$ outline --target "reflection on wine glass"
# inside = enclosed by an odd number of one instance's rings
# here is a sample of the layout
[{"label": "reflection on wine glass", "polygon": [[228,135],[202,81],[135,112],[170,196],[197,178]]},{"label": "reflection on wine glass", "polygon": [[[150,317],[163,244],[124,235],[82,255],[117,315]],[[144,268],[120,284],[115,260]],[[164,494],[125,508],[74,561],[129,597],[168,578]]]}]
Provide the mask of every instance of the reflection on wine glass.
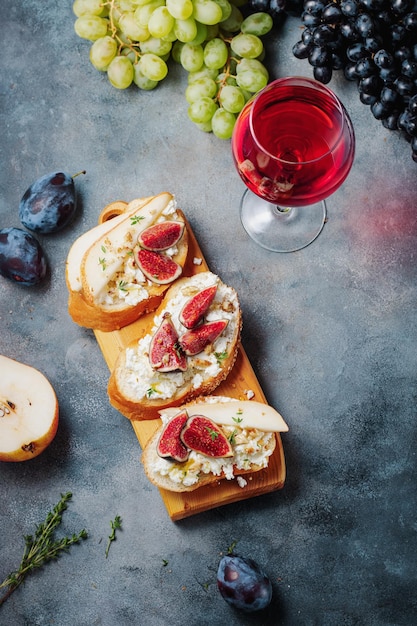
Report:
[{"label": "reflection on wine glass", "polygon": [[324,200],[340,187],[348,175],[354,159],[355,139],[352,123],[342,103],[332,91],[317,81],[302,77],[287,77],[273,81],[246,104],[237,119],[232,138],[232,151],[235,165],[247,188],[241,202],[241,219],[246,232],[260,245],[269,250],[279,252],[291,252],[304,248],[317,238],[323,228],[327,214]]}]

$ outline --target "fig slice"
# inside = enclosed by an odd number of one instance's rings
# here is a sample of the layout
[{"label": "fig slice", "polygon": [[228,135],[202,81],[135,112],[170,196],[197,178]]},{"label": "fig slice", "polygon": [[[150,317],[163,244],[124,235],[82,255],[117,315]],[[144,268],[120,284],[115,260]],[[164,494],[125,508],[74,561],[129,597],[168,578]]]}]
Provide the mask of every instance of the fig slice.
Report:
[{"label": "fig slice", "polygon": [[182,441],[186,447],[212,458],[229,457],[233,456],[232,446],[220,427],[207,417],[200,415],[193,415],[188,420],[180,435]]},{"label": "fig slice", "polygon": [[213,343],[224,330],[228,324],[228,320],[221,319],[214,321],[205,323],[184,333],[178,340],[180,347],[187,356],[193,356],[201,352],[209,345]]},{"label": "fig slice", "polygon": [[178,334],[172,321],[170,313],[166,313],[159,327],[153,336],[150,344],[149,353],[149,360],[152,368],[160,372],[168,372],[178,370],[185,371],[187,367],[187,361],[186,357],[181,351],[178,344]]},{"label": "fig slice", "polygon": [[160,457],[175,460],[181,462],[187,461],[190,451],[181,440],[180,435],[189,417],[187,411],[183,410],[174,416],[164,425],[157,444],[157,453]]},{"label": "fig slice", "polygon": [[138,265],[141,270],[146,277],[153,282],[159,284],[167,284],[172,282],[180,276],[182,272],[182,267],[168,256],[158,252],[143,249],[135,250],[135,258]]},{"label": "fig slice", "polygon": [[151,251],[164,251],[175,245],[181,238],[183,234],[185,225],[183,222],[168,220],[166,221],[154,224],[142,231],[139,235],[138,242],[141,247]]},{"label": "fig slice", "polygon": [[217,289],[217,285],[213,285],[200,291],[186,302],[179,315],[180,322],[188,329],[192,329],[200,322],[201,322],[206,312],[210,306],[215,296]]}]

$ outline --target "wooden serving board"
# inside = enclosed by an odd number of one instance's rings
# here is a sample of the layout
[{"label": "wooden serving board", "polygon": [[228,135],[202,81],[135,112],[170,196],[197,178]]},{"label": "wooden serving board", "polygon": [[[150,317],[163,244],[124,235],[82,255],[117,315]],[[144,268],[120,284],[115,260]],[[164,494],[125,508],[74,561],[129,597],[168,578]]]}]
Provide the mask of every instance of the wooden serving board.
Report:
[{"label": "wooden serving board", "polygon": [[[159,489],[170,518],[175,521],[230,503],[258,496],[282,488],[284,484],[286,471],[284,454],[280,434],[276,433],[277,445],[270,458],[268,467],[260,471],[245,475],[246,486],[240,487],[236,480],[222,480],[191,492],[177,493]],[[242,345],[240,345],[238,357],[232,370],[226,380],[214,391],[212,395],[222,395],[247,400],[247,391],[253,391],[255,401],[266,403],[264,394]],[[95,330],[95,335],[109,369],[112,370],[120,352],[137,337],[138,329],[149,324],[154,314],[150,313],[128,326],[117,331],[107,332]],[[195,236],[187,222],[189,238],[189,252],[182,276],[190,276],[198,272],[209,271],[207,264]],[[161,424],[157,411],[154,420],[131,421],[134,430],[141,447],[145,446],[148,440]],[[107,207],[101,215],[113,217],[125,203],[117,202],[115,212]]]}]

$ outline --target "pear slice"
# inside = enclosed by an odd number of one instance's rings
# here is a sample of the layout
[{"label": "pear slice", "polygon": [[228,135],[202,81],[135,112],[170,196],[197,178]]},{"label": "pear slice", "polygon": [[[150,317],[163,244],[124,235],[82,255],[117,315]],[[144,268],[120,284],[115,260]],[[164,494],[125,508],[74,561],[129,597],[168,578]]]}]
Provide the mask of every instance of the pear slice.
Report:
[{"label": "pear slice", "polygon": [[115,203],[112,203],[111,208],[112,213],[108,218],[105,214],[106,209],[104,209],[100,217],[105,219],[101,223],[86,232],[75,240],[69,251],[66,262],[66,277],[67,285],[70,291],[75,292],[81,291],[82,287],[81,270],[82,260],[86,252],[98,239],[102,237],[120,223],[124,221],[127,214],[134,213],[147,203],[152,198],[136,199],[130,203],[118,202],[117,205],[120,209],[121,213],[114,215],[115,208]]},{"label": "pear slice", "polygon": [[140,213],[136,214],[136,210],[128,210],[122,219],[114,227],[97,238],[84,255],[81,264],[81,276],[83,293],[87,301],[94,302],[106,288],[107,284],[122,267],[125,260],[125,251],[127,246],[133,249],[136,244],[140,232],[159,219],[173,198],[171,194],[164,192],[154,197],[140,208]]},{"label": "pear slice", "polygon": [[59,411],[58,402],[54,389],[46,377],[37,369],[2,355],[0,356],[0,461],[15,462],[29,460],[39,455],[53,440],[57,431],[59,419]]},{"label": "pear slice", "polygon": [[[266,432],[286,432],[290,429],[282,417],[274,408],[269,405],[251,400],[245,401],[235,399],[212,396],[209,402],[197,402],[187,405],[187,410],[190,416],[197,413],[206,416],[217,424],[229,426],[239,426],[242,428],[256,428],[261,431]],[[178,412],[178,408],[168,408],[159,411],[168,417]]]}]

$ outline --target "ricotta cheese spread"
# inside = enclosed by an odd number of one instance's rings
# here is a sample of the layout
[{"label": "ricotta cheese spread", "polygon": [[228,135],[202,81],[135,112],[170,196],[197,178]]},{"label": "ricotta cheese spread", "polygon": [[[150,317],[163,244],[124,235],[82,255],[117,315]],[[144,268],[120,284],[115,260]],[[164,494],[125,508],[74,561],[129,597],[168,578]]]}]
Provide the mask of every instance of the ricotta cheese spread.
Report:
[{"label": "ricotta cheese spread", "polygon": [[[137,346],[126,349],[122,380],[118,384],[125,390],[126,396],[139,401],[144,398],[157,399],[164,399],[173,397],[179,388],[189,385],[194,389],[198,389],[205,379],[217,376],[221,370],[222,357],[227,354],[233,341],[239,314],[239,306],[236,291],[221,282],[218,276],[210,272],[202,272],[191,277],[179,291],[176,296],[169,301],[163,311],[154,317],[152,331],[138,341]],[[192,295],[213,284],[217,284],[217,291],[214,299],[206,315],[206,321],[213,321],[226,318],[229,322],[225,329],[208,350],[187,358],[187,371],[158,372],[151,367],[149,360],[149,349],[152,338],[162,321],[165,313],[169,313],[179,336],[186,330],[179,321],[179,314],[185,304]]]},{"label": "ricotta cheese spread", "polygon": [[[270,432],[266,433],[254,428],[244,429],[238,427],[221,426],[220,427],[232,445],[233,457],[211,458],[195,451],[191,450],[187,461],[181,463],[158,457],[150,467],[151,471],[167,477],[174,482],[186,486],[191,486],[197,483],[201,474],[210,474],[230,480],[235,477],[235,472],[239,470],[248,470],[254,465],[260,468],[268,467],[269,458],[273,451],[273,446],[267,445],[275,435]],[[204,414],[203,408],[200,413]]]}]

